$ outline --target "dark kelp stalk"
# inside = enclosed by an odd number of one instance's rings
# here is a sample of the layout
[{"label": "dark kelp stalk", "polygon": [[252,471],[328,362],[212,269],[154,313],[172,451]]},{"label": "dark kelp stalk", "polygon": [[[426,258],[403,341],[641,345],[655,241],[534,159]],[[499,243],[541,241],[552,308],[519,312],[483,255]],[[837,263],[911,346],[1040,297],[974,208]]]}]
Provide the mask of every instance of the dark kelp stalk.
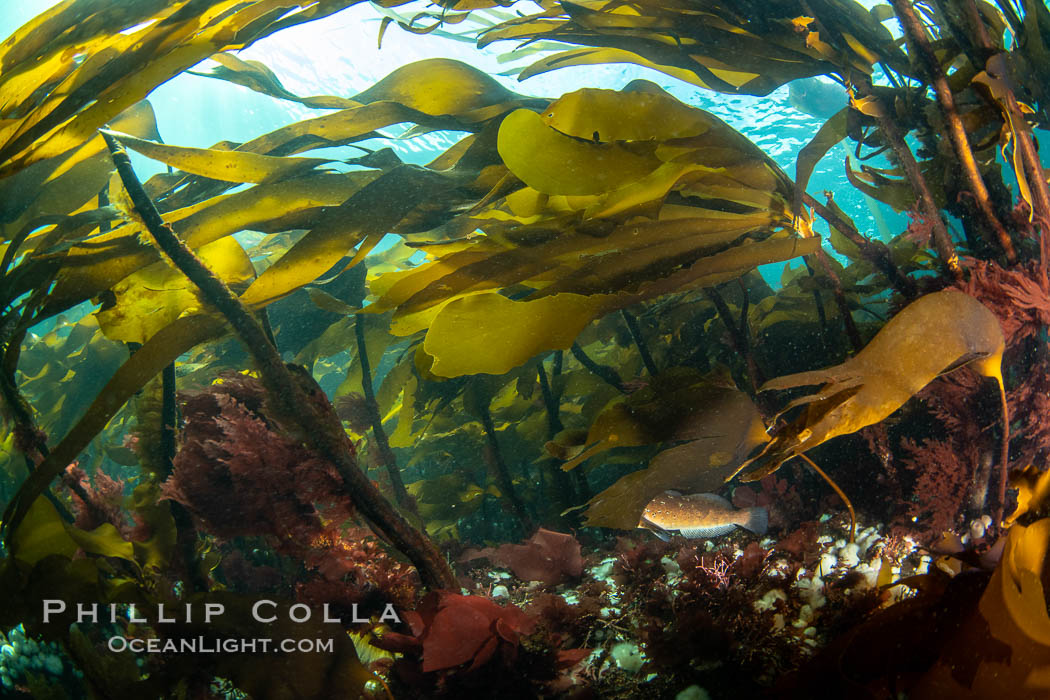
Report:
[{"label": "dark kelp stalk", "polygon": [[[1050,691],[1050,619],[1045,585],[1050,534],[1050,190],[1038,140],[1050,126],[1050,9],[1035,0],[717,2],[448,0],[422,7],[402,1],[62,0],[0,43],[0,682],[4,698],[421,698],[1042,697]],[[239,52],[293,27],[310,28],[352,11],[372,17],[380,46],[398,31],[499,59],[500,75],[445,56],[405,62],[355,95],[333,84],[301,96],[278,67]],[[154,89],[183,75],[219,90],[246,90],[295,110],[280,127],[256,127],[245,140],[186,144],[169,137]],[[537,97],[564,68],[618,64],[630,78]],[[788,103],[813,114],[799,143],[779,120]],[[731,120],[719,100],[744,99],[760,118]],[[836,191],[820,190],[834,153],[846,154]]]}]

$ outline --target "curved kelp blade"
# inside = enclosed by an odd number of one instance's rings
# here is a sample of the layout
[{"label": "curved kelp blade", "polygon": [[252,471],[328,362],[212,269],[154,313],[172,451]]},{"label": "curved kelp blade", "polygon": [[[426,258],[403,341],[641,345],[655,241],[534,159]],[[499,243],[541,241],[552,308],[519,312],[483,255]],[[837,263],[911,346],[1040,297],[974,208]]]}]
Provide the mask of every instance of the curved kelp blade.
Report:
[{"label": "curved kelp blade", "polygon": [[[430,371],[439,376],[452,377],[478,373],[503,374],[543,351],[569,348],[579,333],[601,309],[606,299],[599,296],[561,294],[530,301],[512,301],[496,292],[457,299],[444,306],[429,328],[422,348],[435,359]],[[486,323],[486,319],[499,319],[499,323]]]},{"label": "curved kelp blade", "polygon": [[[303,228],[311,232],[264,274],[247,299],[253,303],[276,298],[321,275],[359,242],[368,241],[357,253],[361,257],[385,233],[392,230],[412,210],[432,224],[452,216],[463,196],[448,197],[449,189],[472,184],[497,157],[494,139],[467,138],[446,152],[455,154],[435,164],[442,172],[391,163],[378,165],[387,169],[344,173],[317,173],[312,170],[328,160],[267,155],[341,144],[371,135],[376,128],[406,121],[453,128],[481,128],[482,121],[495,119],[531,100],[506,90],[472,67],[455,61],[433,59],[394,72],[360,97],[367,104],[284,127],[235,148],[192,149],[121,137],[130,148],[196,175],[173,191],[152,192],[166,211],[163,216],[192,248],[245,229],[267,232]],[[129,274],[158,259],[155,251],[138,244],[141,226],[134,221],[120,229],[91,238],[84,247],[71,250],[44,312],[49,315],[104,291]],[[263,183],[244,191],[195,202],[194,196],[220,192],[229,185],[218,181]],[[429,76],[450,88],[438,99],[418,81]],[[475,188],[483,194],[491,186],[486,179]],[[468,205],[477,202],[477,194],[466,192]],[[321,208],[341,205],[340,209],[326,212]]]},{"label": "curved kelp blade", "polygon": [[[862,164],[860,171],[853,169],[847,157],[845,165],[845,173],[850,184],[870,197],[890,206],[899,211],[908,211],[915,207],[916,196],[913,187],[901,174],[899,170],[881,170]],[[944,169],[947,163],[942,157],[919,162],[920,170],[930,187],[933,198],[938,208],[942,208],[946,202],[944,191]]]},{"label": "curved kelp blade", "polygon": [[909,690],[909,696],[922,700],[950,697],[1013,697],[1040,698],[1050,692],[1050,617],[1047,612],[1047,592],[1045,572],[1048,561],[1047,544],[1050,540],[1050,519],[1040,519],[1028,526],[1016,524],[1009,529],[1001,557],[977,605],[963,609],[965,614],[954,623],[950,642],[942,649],[935,662]]},{"label": "curved kelp blade", "polygon": [[751,467],[741,480],[753,481],[772,473],[785,461],[834,437],[855,432],[885,419],[940,374],[967,364],[982,375],[995,378],[1002,389],[1001,361],[1004,348],[1004,339],[997,317],[986,307],[962,291],[947,289],[920,298],[903,309],[856,355],[841,365],[777,378],[762,385],[762,391],[821,384],[817,392],[795,399],[785,410],[804,405],[804,411],[795,419],[778,428],[762,453],[739,467],[734,473]]},{"label": "curved kelp blade", "polygon": [[374,136],[377,129],[403,123],[411,123],[430,128],[463,131],[476,131],[489,121],[521,107],[541,108],[545,101],[506,90],[487,75],[467,64],[455,60],[434,58],[421,60],[397,69],[354,98],[353,105],[334,113],[294,122],[239,145],[236,150],[278,156],[284,156],[317,148],[343,145]]},{"label": "curved kelp blade", "polygon": [[354,96],[354,100],[362,104],[378,102],[393,102],[430,116],[455,116],[463,122],[478,122],[509,111],[512,105],[524,106],[528,103],[540,104],[544,101],[509,91],[490,76],[464,62],[442,58],[434,58],[414,62],[395,70],[371,87]]},{"label": "curved kelp blade", "polygon": [[[213,198],[198,205],[162,214],[163,218],[190,247],[195,249],[224,237],[244,230],[277,231],[300,227],[310,227],[322,208],[338,206],[379,174],[371,171],[338,174],[319,173],[292,180],[253,187],[245,191]],[[141,224],[132,223],[115,230],[92,237],[84,246],[75,247],[66,254],[65,264],[45,307],[46,313],[55,313],[101,293],[137,270],[160,260],[157,250],[140,242]]]},{"label": "curved kelp blade", "polygon": [[[606,313],[667,294],[715,285],[742,276],[757,266],[815,252],[820,240],[787,238],[763,241],[740,246],[700,259],[685,269],[673,271],[664,278],[639,284],[637,289],[614,294],[595,294],[588,278],[577,284],[559,284],[560,292],[551,296],[550,286],[528,300],[512,301],[492,292],[479,296],[466,292],[454,300],[428,307],[434,313],[418,315],[410,324],[392,324],[392,331],[399,334],[418,330],[418,323],[429,327],[423,349],[435,359],[434,374],[450,377],[478,373],[499,374],[523,363],[540,351],[569,348],[575,336],[588,322]],[[645,254],[639,254],[629,264],[629,272],[654,271],[659,258],[655,262]],[[479,347],[468,339],[472,336],[494,340]],[[472,333],[464,336],[459,330],[470,328]],[[531,330],[527,336],[521,333],[523,326]],[[496,308],[501,309],[498,315],[489,312]],[[622,279],[631,279],[625,271]],[[516,346],[510,339],[521,341]],[[611,270],[624,271],[610,265]]]},{"label": "curved kelp blade", "polygon": [[274,73],[264,64],[258,61],[241,59],[228,52],[213,54],[209,59],[219,64],[208,72],[186,71],[190,74],[227,81],[275,98],[297,102],[307,107],[329,109],[344,109],[360,106],[357,101],[330,95],[306,97],[297,96],[286,89]]},{"label": "curved kelp blade", "polygon": [[402,219],[421,203],[437,198],[453,187],[457,180],[455,174],[447,175],[404,164],[382,174],[336,208],[326,212],[314,227],[283,256],[262,274],[244,293],[242,302],[252,305],[265,305],[320,277],[347,254],[348,250],[363,241],[368,242],[351,262],[357,262],[389,231],[394,230]]},{"label": "curved kelp blade", "polygon": [[[596,414],[583,438],[576,436],[567,439],[576,445],[569,447],[556,440],[548,445],[548,452],[564,460],[561,470],[571,470],[598,454],[614,448],[633,447],[663,443],[682,443],[682,447],[691,441],[715,436],[703,428],[703,422],[710,419],[704,406],[725,404],[727,413],[746,417],[746,412],[737,404],[731,390],[689,368],[676,367],[656,375],[647,386],[626,396],[617,396],[606,403]],[[726,464],[738,462],[731,455],[723,454],[719,459],[724,459]]]},{"label": "curved kelp blade", "polygon": [[127,541],[112,523],[104,523],[89,532],[64,521],[50,501],[40,496],[31,505],[21,525],[7,540],[12,557],[23,565],[33,565],[48,556],[57,555],[73,558],[78,550],[91,555],[119,558],[143,568],[147,566],[162,567],[168,558],[174,538],[174,524],[169,515],[163,521],[156,517],[151,524],[154,530],[150,538],[144,541]]},{"label": "curved kelp blade", "polygon": [[796,211],[801,211],[801,201],[811,176],[817,164],[831,149],[846,137],[848,108],[842,109],[824,123],[813,138],[799,151],[796,161],[795,181],[796,187]]},{"label": "curved kelp blade", "polygon": [[505,164],[521,180],[541,193],[551,195],[580,195],[604,193],[641,178],[655,170],[660,164],[649,146],[633,150],[621,144],[585,141],[567,136],[545,124],[542,118],[534,112],[522,109],[509,114],[501,123],[498,147]]},{"label": "curved kelp blade", "polygon": [[751,90],[761,83],[753,82],[758,76],[753,73],[738,71],[721,71],[717,79],[711,79],[715,75],[698,63],[679,65],[659,60],[651,60],[640,53],[620,48],[605,47],[573,49],[545,56],[518,72],[518,80],[524,80],[564,67],[599,65],[614,63],[632,64],[664,73],[669,76],[701,88],[731,92],[737,92],[751,84]]},{"label": "curved kelp blade", "polygon": [[559,466],[564,471],[569,471],[578,467],[591,458],[614,448],[635,447],[658,443],[668,436],[663,426],[651,425],[635,416],[628,401],[629,397],[617,397],[609,402],[597,415],[588,429],[584,443],[586,447]]},{"label": "curved kelp blade", "polygon": [[125,146],[147,157],[161,162],[187,173],[233,183],[265,183],[299,175],[331,162],[327,159],[267,156],[249,152],[183,147],[153,142],[117,132],[103,129],[101,133],[113,136]]}]

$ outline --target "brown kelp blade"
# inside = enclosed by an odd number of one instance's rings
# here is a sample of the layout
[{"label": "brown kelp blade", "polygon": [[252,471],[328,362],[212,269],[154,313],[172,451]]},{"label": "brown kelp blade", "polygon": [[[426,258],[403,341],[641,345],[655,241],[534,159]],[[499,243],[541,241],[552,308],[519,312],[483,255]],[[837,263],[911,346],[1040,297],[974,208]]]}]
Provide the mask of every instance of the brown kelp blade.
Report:
[{"label": "brown kelp blade", "polygon": [[785,461],[837,436],[852,433],[883,420],[940,374],[967,363],[984,376],[995,378],[1003,392],[1001,368],[1004,340],[998,320],[990,310],[968,295],[955,289],[947,289],[920,298],[903,309],[884,327],[860,353],[838,366],[775,378],[762,386],[763,391],[821,384],[820,390],[790,402],[788,409],[804,405],[803,414],[776,430],[771,441],[759,455],[743,463],[734,474],[751,467],[742,480],[753,481],[775,471]]},{"label": "brown kelp blade", "polygon": [[656,496],[670,488],[690,492],[717,491],[742,456],[767,439],[759,412],[747,395],[735,389],[719,387],[707,387],[704,400],[683,424],[675,438],[688,441],[660,452],[645,469],[626,475],[590,500],[585,515],[587,525],[620,529],[635,529],[646,505]]}]

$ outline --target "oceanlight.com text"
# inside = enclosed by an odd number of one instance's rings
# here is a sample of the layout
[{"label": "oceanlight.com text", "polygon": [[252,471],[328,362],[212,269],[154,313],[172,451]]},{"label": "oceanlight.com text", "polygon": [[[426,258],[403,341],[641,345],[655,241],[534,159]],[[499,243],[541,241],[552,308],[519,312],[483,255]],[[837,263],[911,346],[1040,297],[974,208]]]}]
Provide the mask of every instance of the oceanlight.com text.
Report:
[{"label": "oceanlight.com text", "polygon": [[128,651],[136,653],[194,653],[199,654],[222,653],[226,654],[237,653],[334,653],[334,639],[308,639],[236,638],[218,639],[202,637],[177,639],[141,638],[127,638],[120,635],[109,638],[107,645],[110,651],[118,653]]}]

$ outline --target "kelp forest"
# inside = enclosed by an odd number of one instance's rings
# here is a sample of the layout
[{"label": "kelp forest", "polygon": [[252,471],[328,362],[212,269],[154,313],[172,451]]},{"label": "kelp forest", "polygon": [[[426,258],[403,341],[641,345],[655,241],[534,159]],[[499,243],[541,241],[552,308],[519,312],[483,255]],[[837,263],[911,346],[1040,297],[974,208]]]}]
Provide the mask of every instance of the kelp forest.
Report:
[{"label": "kelp forest", "polygon": [[[373,698],[1050,698],[1050,189],[1038,148],[1050,125],[1050,11],[1042,0],[535,0],[372,0],[60,0],[0,43],[0,696],[14,698]],[[500,55],[509,69],[498,75],[451,57],[409,61],[357,94],[298,95],[279,68],[238,54],[270,36],[350,10],[371,12],[378,44],[399,33]],[[308,116],[244,140],[192,145],[165,140],[150,95],[181,74],[286,104]],[[842,95],[782,167],[756,139],[660,85],[686,86],[715,100],[818,85]],[[651,75],[612,89],[597,84],[551,97],[529,94],[568,68],[630,65]],[[451,144],[416,164],[375,139],[419,142],[440,133]],[[836,192],[809,186],[818,165],[844,176]],[[861,221],[846,200],[901,215]]]}]

